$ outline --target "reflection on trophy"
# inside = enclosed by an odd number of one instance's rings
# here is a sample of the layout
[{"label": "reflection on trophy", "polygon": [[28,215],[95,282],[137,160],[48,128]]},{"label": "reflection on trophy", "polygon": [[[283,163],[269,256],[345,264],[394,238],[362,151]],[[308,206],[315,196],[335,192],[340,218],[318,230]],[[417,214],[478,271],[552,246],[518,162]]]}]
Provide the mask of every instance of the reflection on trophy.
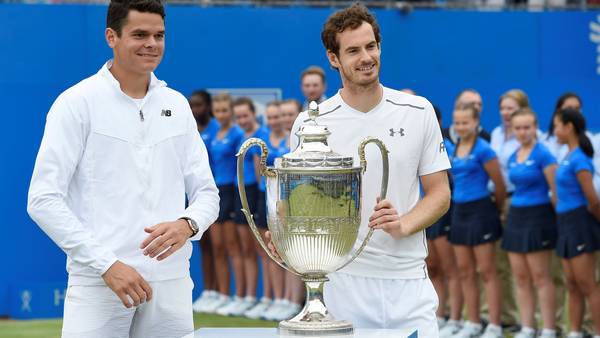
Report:
[{"label": "reflection on trophy", "polygon": [[262,140],[254,138],[248,139],[242,146],[238,154],[237,167],[238,182],[244,182],[243,173],[244,156],[250,147],[258,144],[262,149],[260,165],[261,174],[266,177],[267,189],[267,213],[268,227],[272,234],[272,242],[281,258],[275,256],[268,249],[257,229],[248,206],[244,185],[238,185],[244,213],[257,240],[270,257],[281,266],[297,275],[305,282],[307,291],[306,304],[300,313],[290,320],[279,322],[279,333],[286,335],[323,335],[353,333],[352,323],[334,319],[323,303],[323,287],[327,274],[343,268],[358,256],[372,236],[371,228],[362,243],[354,250],[361,221],[361,191],[362,173],[366,170],[365,147],[368,143],[375,143],[382,153],[383,167],[381,198],[385,198],[388,179],[388,153],[383,143],[376,138],[367,138],[358,147],[360,166],[354,166],[353,158],[340,155],[332,151],[328,145],[327,138],[330,134],[327,127],[317,124],[316,119],[319,114],[317,103],[312,101],[308,112],[310,119],[297,134],[301,140],[296,150],[275,160],[275,167],[266,167],[268,148]]}]

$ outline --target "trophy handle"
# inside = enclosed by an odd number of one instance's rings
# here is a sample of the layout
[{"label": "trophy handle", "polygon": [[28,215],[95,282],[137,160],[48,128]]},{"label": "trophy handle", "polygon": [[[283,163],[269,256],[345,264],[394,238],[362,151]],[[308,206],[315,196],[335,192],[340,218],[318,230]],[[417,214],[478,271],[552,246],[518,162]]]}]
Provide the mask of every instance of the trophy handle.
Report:
[{"label": "trophy handle", "polygon": [[[384,143],[380,140],[376,138],[372,137],[368,137],[362,141],[359,146],[359,152],[360,164],[362,168],[362,172],[364,173],[367,167],[367,163],[365,153],[365,148],[367,144],[371,143],[375,143],[379,147],[382,157],[383,170],[381,187],[380,196],[381,199],[385,199],[387,194],[388,181],[389,177],[389,152],[386,147]],[[339,269],[343,268],[353,261],[363,250],[373,235],[374,229],[370,228],[366,236],[361,245],[355,252],[352,256],[350,260],[340,267]]]},{"label": "trophy handle", "polygon": [[267,167],[266,164],[268,153],[268,148],[265,142],[258,138],[250,138],[242,144],[239,151],[236,155],[237,159],[237,169],[238,187],[242,208],[241,210],[246,218],[254,236],[262,248],[273,261],[283,268],[299,276],[301,275],[270,252],[255,224],[253,217],[248,204],[244,183],[244,159],[247,152],[251,147],[257,145],[261,147],[261,155],[259,167],[261,176],[270,177],[276,177],[277,175],[276,171]]}]

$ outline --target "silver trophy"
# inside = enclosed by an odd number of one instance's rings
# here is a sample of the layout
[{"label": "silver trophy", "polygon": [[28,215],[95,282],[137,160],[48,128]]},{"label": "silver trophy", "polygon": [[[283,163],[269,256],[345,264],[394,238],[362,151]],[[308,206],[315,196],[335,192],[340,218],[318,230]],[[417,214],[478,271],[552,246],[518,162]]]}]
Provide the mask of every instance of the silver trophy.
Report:
[{"label": "silver trophy", "polygon": [[354,250],[361,222],[361,192],[362,174],[366,170],[365,147],[368,143],[375,143],[381,150],[383,161],[383,173],[380,197],[385,199],[388,179],[388,152],[384,144],[376,138],[366,138],[358,148],[360,166],[354,166],[353,158],[340,155],[332,151],[328,145],[327,138],[330,134],[327,127],[315,123],[319,113],[317,103],[312,101],[308,112],[310,117],[297,134],[300,139],[299,146],[292,152],[276,159],[274,167],[266,167],[268,148],[262,140],[255,138],[248,139],[241,147],[237,155],[237,168],[238,182],[244,182],[243,173],[244,157],[249,148],[255,145],[261,146],[260,172],[266,178],[267,194],[267,223],[272,236],[272,242],[281,258],[271,253],[255,225],[247,200],[244,185],[239,183],[239,191],[244,213],[255,237],[271,259],[287,270],[299,276],[305,283],[307,291],[306,302],[301,312],[293,318],[279,323],[279,333],[285,335],[335,335],[353,333],[353,326],[350,322],[334,319],[323,303],[323,283],[328,281],[327,274],[343,268],[355,259],[365,247],[373,232],[372,227],[362,243]]}]

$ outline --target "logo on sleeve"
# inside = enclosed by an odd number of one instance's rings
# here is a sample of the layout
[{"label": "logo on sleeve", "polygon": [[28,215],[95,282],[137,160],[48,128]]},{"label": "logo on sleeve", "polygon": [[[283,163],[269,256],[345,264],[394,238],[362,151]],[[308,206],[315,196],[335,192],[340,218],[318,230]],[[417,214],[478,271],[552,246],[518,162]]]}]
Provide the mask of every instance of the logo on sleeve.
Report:
[{"label": "logo on sleeve", "polygon": [[168,110],[163,109],[161,112],[161,116],[171,117],[170,116],[172,115],[171,110],[166,109]]},{"label": "logo on sleeve", "polygon": [[394,137],[396,134],[400,134],[401,137],[405,136],[404,130],[405,129],[401,128],[398,130],[397,131],[392,128],[389,129],[390,136]]}]

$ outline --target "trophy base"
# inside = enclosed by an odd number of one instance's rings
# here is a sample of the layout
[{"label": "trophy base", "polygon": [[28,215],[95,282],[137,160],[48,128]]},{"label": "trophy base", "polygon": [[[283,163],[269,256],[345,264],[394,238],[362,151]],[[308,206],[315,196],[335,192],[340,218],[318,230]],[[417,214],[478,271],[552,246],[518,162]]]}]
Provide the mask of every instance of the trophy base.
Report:
[{"label": "trophy base", "polygon": [[307,322],[290,320],[279,322],[278,333],[283,336],[341,336],[352,335],[354,331],[352,324],[344,320],[337,321]]},{"label": "trophy base", "polygon": [[301,312],[291,319],[279,323],[278,331],[280,335],[285,336],[349,336],[354,332],[352,324],[350,322],[342,320],[336,320],[328,311],[323,302],[323,288],[324,282],[328,280],[326,276],[317,276],[312,278],[304,277],[302,278],[305,283],[307,294],[307,301]]}]

